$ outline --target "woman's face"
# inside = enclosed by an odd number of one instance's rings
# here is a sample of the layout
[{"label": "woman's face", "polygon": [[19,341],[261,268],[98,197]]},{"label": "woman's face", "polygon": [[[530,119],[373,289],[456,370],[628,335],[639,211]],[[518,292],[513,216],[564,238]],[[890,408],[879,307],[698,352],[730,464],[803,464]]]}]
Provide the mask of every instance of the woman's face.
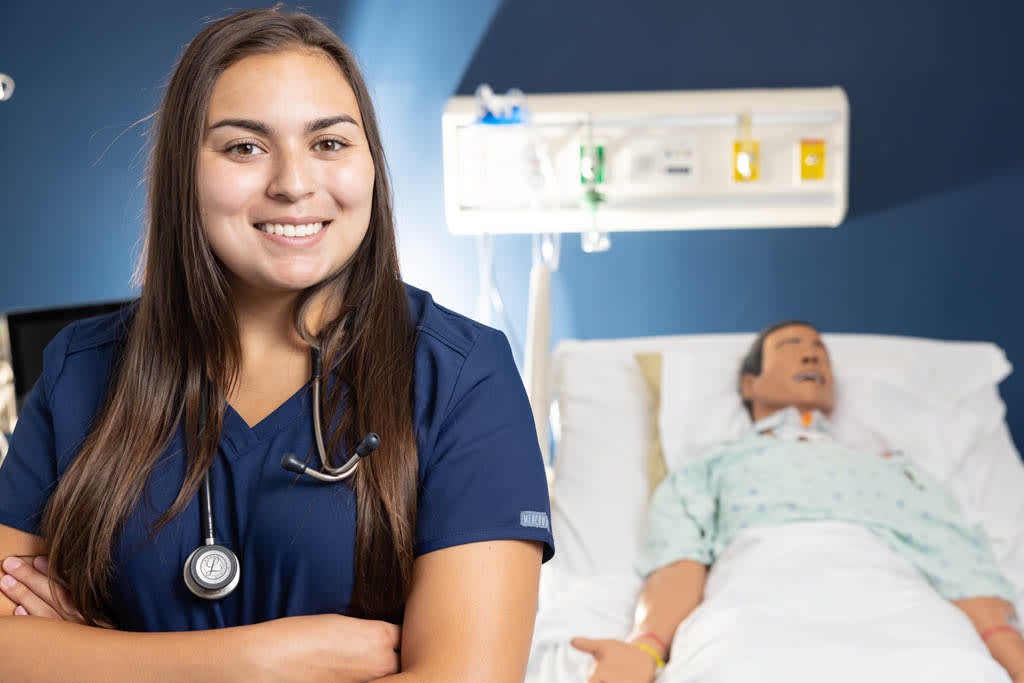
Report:
[{"label": "woman's face", "polygon": [[298,49],[246,57],[227,68],[214,83],[198,162],[197,185],[203,228],[214,253],[226,267],[234,289],[247,288],[252,293],[283,293],[301,290],[332,276],[352,257],[367,231],[373,196],[374,168],[355,95],[336,63],[324,53]]}]

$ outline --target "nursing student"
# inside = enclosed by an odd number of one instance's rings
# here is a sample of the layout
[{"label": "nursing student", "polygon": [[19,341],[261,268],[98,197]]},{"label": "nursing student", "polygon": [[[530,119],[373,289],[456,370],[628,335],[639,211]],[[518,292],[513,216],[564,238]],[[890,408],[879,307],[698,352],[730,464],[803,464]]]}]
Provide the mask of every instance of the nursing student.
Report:
[{"label": "nursing student", "polygon": [[504,335],[436,305],[429,294],[401,281],[386,165],[372,103],[352,56],[333,33],[316,19],[275,9],[241,12],[210,24],[191,41],[172,74],[156,122],[148,176],[148,223],[139,299],[119,312],[71,324],[46,347],[43,374],[27,399],[0,475],[0,680],[155,681],[522,682],[535,615],[540,565],[553,554],[546,483],[528,401]]}]

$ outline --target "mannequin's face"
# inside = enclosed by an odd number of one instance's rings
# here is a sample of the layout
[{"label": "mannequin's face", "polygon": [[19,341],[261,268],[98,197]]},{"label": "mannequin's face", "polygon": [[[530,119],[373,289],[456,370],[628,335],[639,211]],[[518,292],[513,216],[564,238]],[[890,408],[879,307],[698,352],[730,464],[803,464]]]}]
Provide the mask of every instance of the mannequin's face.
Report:
[{"label": "mannequin's face", "polygon": [[[373,198],[374,168],[355,95],[337,64],[323,53],[297,49],[245,57],[225,70],[214,84],[198,163],[197,182],[203,229],[214,253],[225,266],[234,289],[252,294],[269,295],[300,291],[333,275],[350,260],[367,232]],[[283,230],[308,235],[275,235],[275,224],[288,227]]]},{"label": "mannequin's face", "polygon": [[817,410],[826,415],[830,414],[834,406],[834,382],[828,352],[817,331],[810,327],[802,325],[790,325],[774,331],[765,337],[762,350],[762,371],[760,375],[744,374],[741,387],[743,398],[752,402],[755,421],[790,406],[794,406],[803,411]]}]

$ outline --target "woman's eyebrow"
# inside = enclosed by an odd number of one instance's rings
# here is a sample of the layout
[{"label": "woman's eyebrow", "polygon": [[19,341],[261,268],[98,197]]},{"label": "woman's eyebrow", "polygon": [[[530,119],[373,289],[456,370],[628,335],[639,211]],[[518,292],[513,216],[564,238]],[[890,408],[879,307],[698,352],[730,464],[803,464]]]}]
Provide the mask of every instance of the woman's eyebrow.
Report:
[{"label": "woman's eyebrow", "polygon": [[[217,128],[231,126],[246,129],[261,134],[269,136],[273,134],[272,128],[265,123],[254,120],[233,118],[235,119],[224,119],[210,126],[208,130],[211,131]],[[348,123],[358,126],[356,120],[351,115],[343,114],[335,116],[322,118],[307,123],[303,132],[307,134],[326,128],[339,123]]]}]

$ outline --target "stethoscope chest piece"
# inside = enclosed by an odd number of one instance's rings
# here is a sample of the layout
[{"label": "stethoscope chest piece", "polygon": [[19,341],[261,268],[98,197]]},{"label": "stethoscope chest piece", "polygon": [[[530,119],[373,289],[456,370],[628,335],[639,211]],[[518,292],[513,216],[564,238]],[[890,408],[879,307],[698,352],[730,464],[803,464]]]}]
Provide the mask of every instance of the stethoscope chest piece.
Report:
[{"label": "stethoscope chest piece", "polygon": [[184,580],[190,591],[198,597],[211,600],[219,599],[231,593],[239,583],[240,575],[240,564],[236,555],[226,547],[214,543],[197,547],[189,556],[184,565]]}]

